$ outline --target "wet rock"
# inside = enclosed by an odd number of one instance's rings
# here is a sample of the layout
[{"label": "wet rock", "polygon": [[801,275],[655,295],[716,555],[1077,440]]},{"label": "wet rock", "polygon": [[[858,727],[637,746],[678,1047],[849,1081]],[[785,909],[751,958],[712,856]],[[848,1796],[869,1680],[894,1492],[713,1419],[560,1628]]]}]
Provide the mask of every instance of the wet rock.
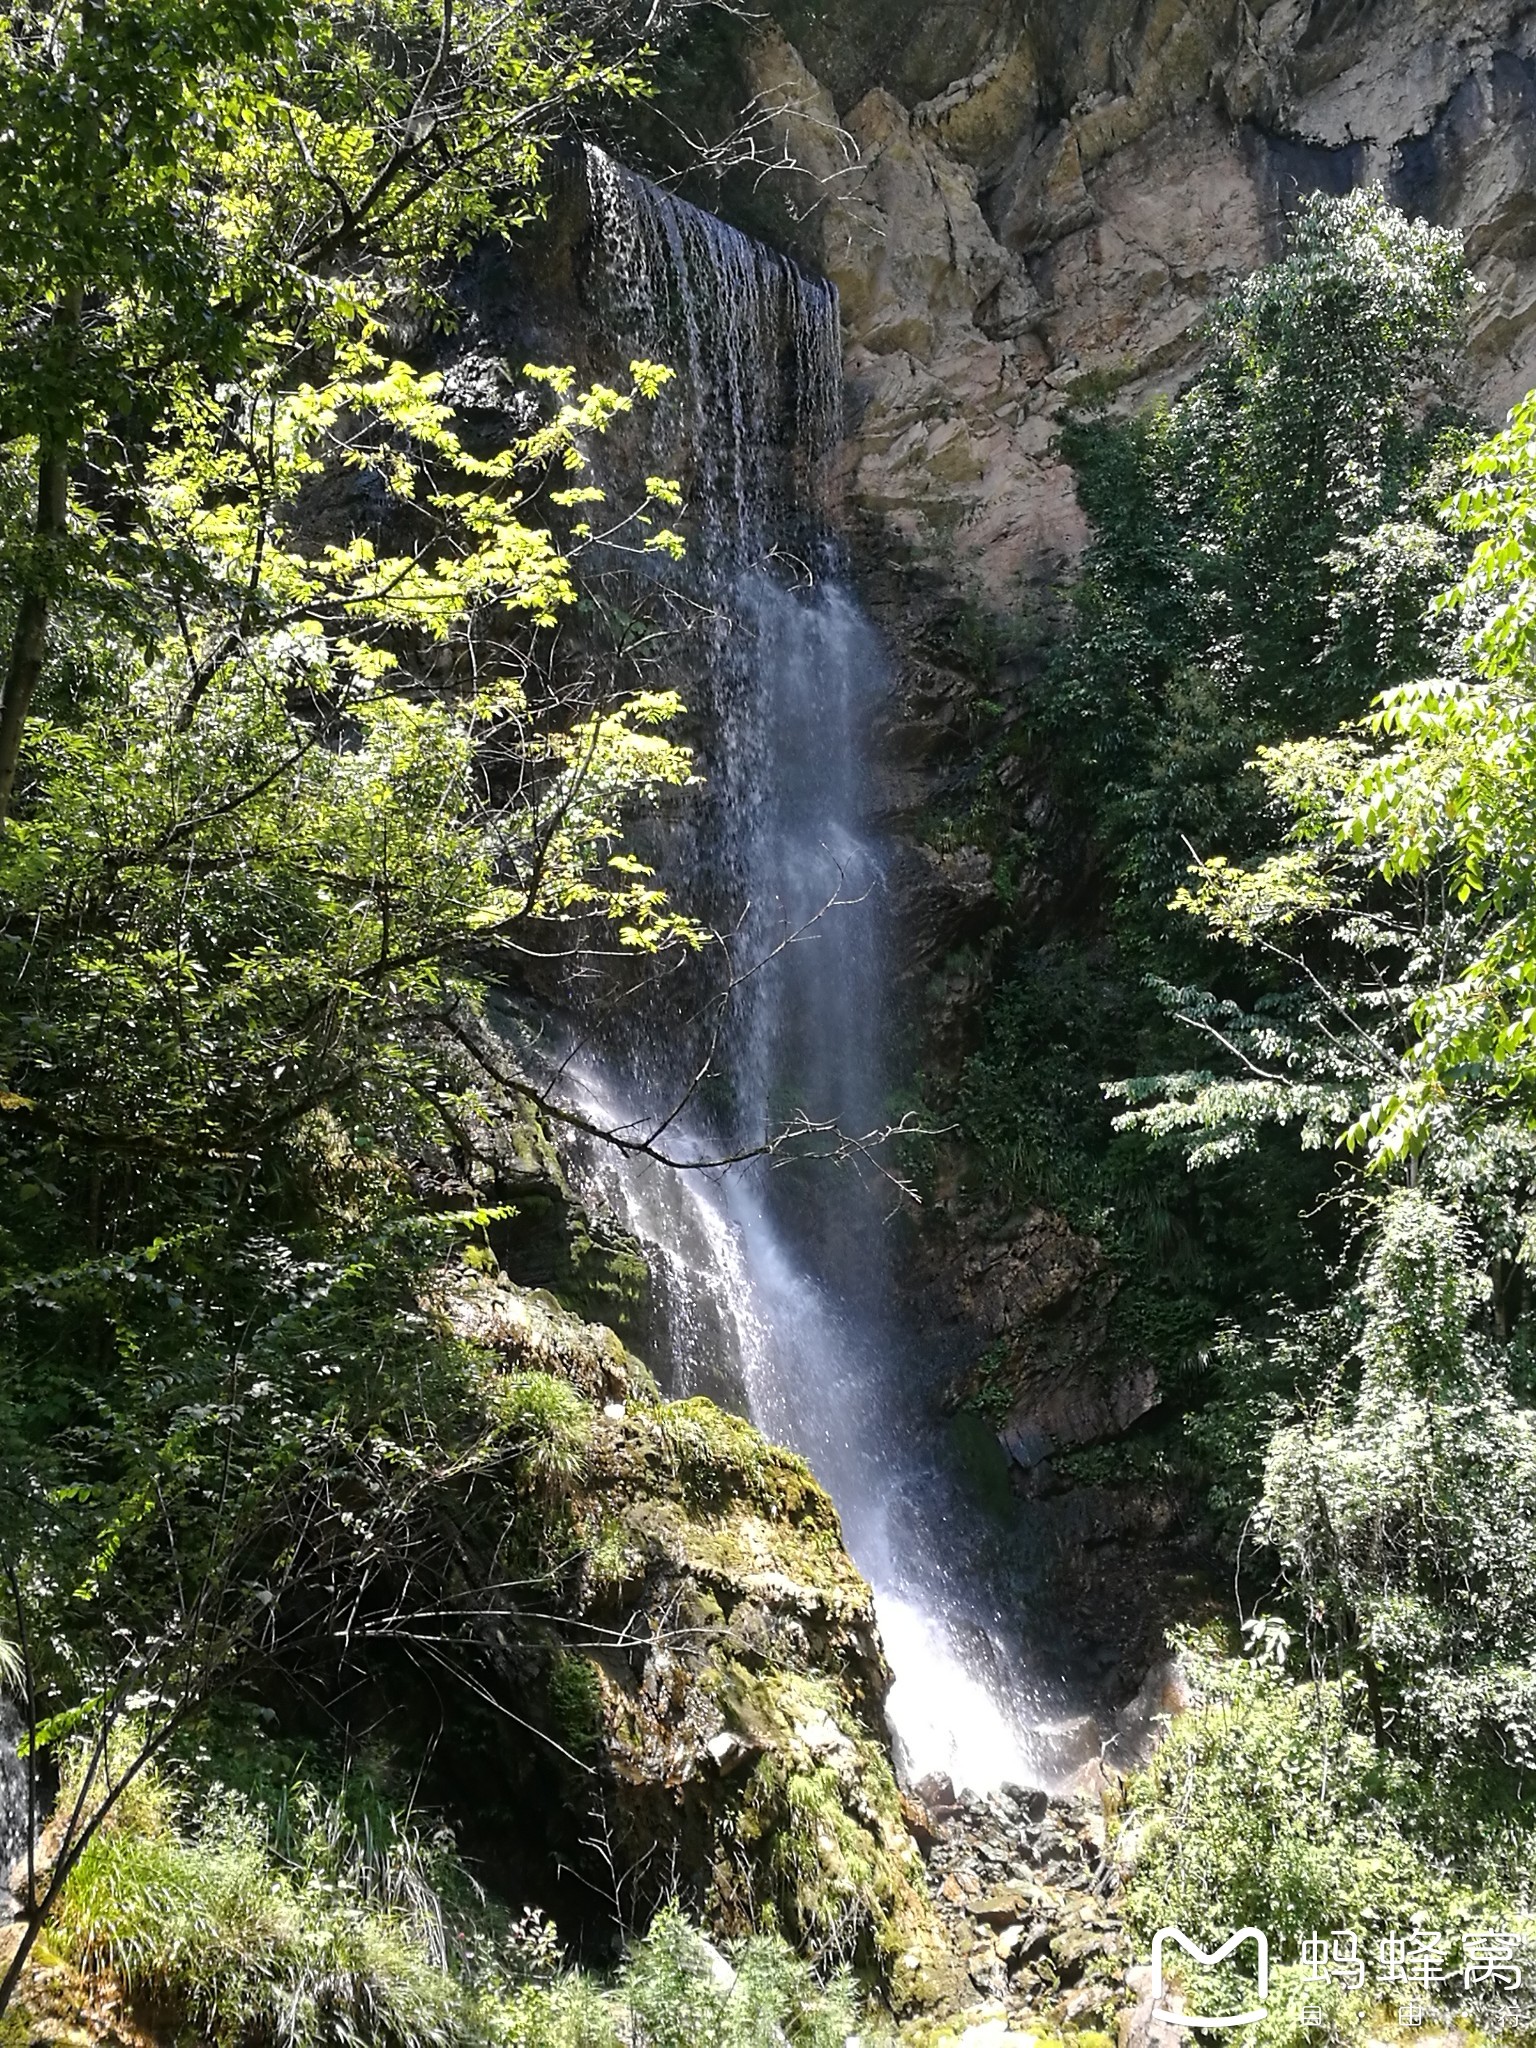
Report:
[{"label": "wet rock", "polygon": [[1044,1766],[1055,1782],[1062,1782],[1099,1755],[1104,1739],[1101,1723],[1094,1714],[1083,1714],[1041,1723],[1035,1731]]},{"label": "wet rock", "polygon": [[1160,1397],[1155,1371],[1149,1364],[1130,1364],[1037,1391],[1031,1390],[1010,1410],[998,1436],[1019,1468],[1028,1471],[1045,1462],[1053,1453],[1118,1437],[1158,1404]]},{"label": "wet rock", "polygon": [[1115,1364],[1107,1320],[1117,1285],[1094,1241],[1073,1231],[1063,1218],[1040,1206],[1015,1215],[967,1205],[958,1191],[937,1204],[925,1227],[921,1257],[926,1293],[936,1312],[971,1331],[980,1354],[955,1383],[951,1400],[988,1416],[1018,1467],[1027,1470],[1045,1461],[1053,1451],[1116,1434],[1156,1399],[1155,1379],[1144,1366]]},{"label": "wet rock", "polygon": [[904,1790],[901,1803],[903,1820],[909,1834],[926,1857],[939,1840],[938,1825],[925,1805]]},{"label": "wet rock", "polygon": [[973,1920],[999,1929],[1014,1926],[1028,1915],[1035,1893],[1033,1886],[1015,1885],[996,1892],[990,1892],[968,1901],[967,1910]]},{"label": "wet rock", "polygon": [[1116,1714],[1112,1735],[1106,1749],[1106,1760],[1120,1771],[1134,1771],[1145,1767],[1160,1744],[1172,1719],[1188,1710],[1191,1698],[1187,1677],[1177,1657],[1169,1657],[1155,1664],[1130,1702]]},{"label": "wet rock", "polygon": [[1002,913],[994,883],[992,861],[976,847],[966,847],[942,854],[924,845],[911,845],[900,851],[891,881],[901,894],[904,927],[913,967],[939,960],[953,948],[977,936]]},{"label": "wet rock", "polygon": [[[170,2037],[167,2028],[146,2031],[145,2015],[110,1973],[83,1974],[68,1964],[38,1960],[41,1943],[24,1969],[5,2019],[7,2039],[19,2048],[158,2048]],[[0,1933],[0,1965],[8,1960],[9,1945]]]},{"label": "wet rock", "polygon": [[1001,1789],[1002,1796],[1010,1801],[1028,1822],[1040,1823],[1046,1818],[1050,1810],[1050,1796],[1042,1787],[1024,1787],[1006,1783]]},{"label": "wet rock", "polygon": [[930,1857],[930,1875],[941,1920],[975,1994],[1001,2002],[1008,2026],[1058,2028],[1072,2017],[1112,2013],[1128,2002],[1123,1981],[1128,1948],[1111,1896],[1115,1878],[1094,1837],[1094,1814],[1085,1805],[1032,1788],[1011,1787],[982,1799],[963,1795]]},{"label": "wet rock", "polygon": [[[412,1164],[412,1183],[423,1202],[441,1208],[466,1206],[507,1212],[487,1226],[487,1240],[501,1266],[519,1276],[524,1288],[549,1293],[557,1305],[608,1333],[611,1345],[645,1345],[652,1331],[651,1279],[641,1247],[620,1225],[577,1198],[545,1122],[513,1086],[499,1084],[455,1042],[444,1037],[439,1049],[445,1067],[464,1093],[451,1136],[422,1148]],[[489,1055],[499,1070],[515,1075],[515,1057],[500,1038],[487,1041]],[[509,1040],[517,1020],[505,1018]]]},{"label": "wet rock", "polygon": [[1092,1960],[1113,1957],[1117,1950],[1117,1943],[1109,1933],[1086,1928],[1069,1928],[1051,1937],[1050,1952],[1061,1982],[1065,1985],[1076,1985]]},{"label": "wet rock", "polygon": [[739,1768],[755,1755],[754,1746],[735,1731],[726,1729],[710,1737],[704,1746],[707,1754],[722,1772],[729,1772]]},{"label": "wet rock", "polygon": [[918,1781],[911,1790],[926,1810],[931,1823],[941,1825],[961,1810],[961,1803],[957,1796],[951,1779],[945,1773],[933,1773]]},{"label": "wet rock", "polygon": [[1007,1967],[991,1945],[981,1945],[971,1951],[967,1959],[967,1971],[970,1982],[983,1996],[1002,1999],[1008,1990]]},{"label": "wet rock", "polygon": [[1128,1971],[1127,1982],[1135,2003],[1121,2019],[1118,2036],[1118,2048],[1184,2048],[1189,2038],[1187,2030],[1172,2019],[1154,2018],[1154,2007],[1173,2014],[1183,2009],[1176,1992],[1169,1989],[1159,2001],[1153,1973],[1148,1966]]}]

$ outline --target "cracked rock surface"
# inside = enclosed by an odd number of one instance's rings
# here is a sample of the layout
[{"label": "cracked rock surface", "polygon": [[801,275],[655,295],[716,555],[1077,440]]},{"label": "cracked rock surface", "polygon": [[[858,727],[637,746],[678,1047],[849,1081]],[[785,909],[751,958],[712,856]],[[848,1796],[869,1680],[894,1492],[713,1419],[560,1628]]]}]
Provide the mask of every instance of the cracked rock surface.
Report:
[{"label": "cracked rock surface", "polygon": [[849,408],[843,484],[851,506],[918,560],[956,564],[993,601],[1055,576],[1085,539],[1069,478],[1050,447],[1062,399],[1097,392],[1129,408],[1180,382],[1198,356],[1200,322],[1212,296],[1279,249],[1285,216],[1302,192],[1380,183],[1405,208],[1462,231],[1485,292],[1474,315],[1468,398],[1493,418],[1536,382],[1536,14],[1526,0],[1121,0],[996,0],[971,8],[776,0],[777,25],[753,51],[751,85],[799,163],[818,256],[843,293]]}]

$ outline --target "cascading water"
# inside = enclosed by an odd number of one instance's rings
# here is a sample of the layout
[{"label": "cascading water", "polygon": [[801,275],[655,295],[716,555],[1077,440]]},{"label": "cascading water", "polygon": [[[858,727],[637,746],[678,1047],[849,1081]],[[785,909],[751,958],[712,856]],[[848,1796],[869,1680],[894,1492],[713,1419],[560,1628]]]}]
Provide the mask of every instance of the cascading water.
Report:
[{"label": "cascading water", "polygon": [[13,1901],[9,1887],[13,1870],[25,1853],[27,1841],[28,1809],[26,1768],[19,1759],[18,1748],[23,1732],[21,1717],[10,1701],[0,1694],[0,1924],[10,1917]]},{"label": "cascading water", "polygon": [[[841,378],[838,312],[833,289],[706,213],[665,195],[595,151],[589,157],[597,291],[628,349],[672,364],[677,395],[663,421],[671,452],[687,461],[697,528],[689,570],[714,619],[703,683],[705,793],[684,899],[705,888],[733,928],[742,976],[727,1008],[716,1059],[724,1085],[705,1113],[670,1123],[669,1152],[701,1159],[750,1149],[795,1113],[850,1134],[877,1129],[885,1112],[886,919],[882,848],[871,834],[864,737],[886,678],[878,644],[812,511],[815,470],[835,442]],[[803,1453],[838,1505],[848,1546],[871,1584],[895,1681],[887,1712],[909,1777],[940,1770],[975,1790],[1039,1774],[1030,1728],[1040,1703],[1003,1641],[972,1514],[935,1455],[918,1362],[897,1317],[885,1220],[890,1185],[867,1162],[776,1171],[760,1161],[725,1172],[684,1171],[598,1146],[585,1164],[589,1187],[652,1252],[671,1390],[741,1400],[762,1430]],[[587,1112],[607,1127],[644,1128],[686,1076],[694,1049],[663,1025],[628,1069],[579,1063],[570,1073]]]}]

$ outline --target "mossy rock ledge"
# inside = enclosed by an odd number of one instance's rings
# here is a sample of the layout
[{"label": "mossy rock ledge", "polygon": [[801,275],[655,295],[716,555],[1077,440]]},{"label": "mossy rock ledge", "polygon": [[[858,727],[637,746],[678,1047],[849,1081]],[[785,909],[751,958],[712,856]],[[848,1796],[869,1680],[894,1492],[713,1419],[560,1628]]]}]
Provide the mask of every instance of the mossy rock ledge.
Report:
[{"label": "mossy rock ledge", "polygon": [[[487,1585],[540,1573],[539,1620],[497,1630],[501,1674],[543,1736],[522,1790],[542,1807],[537,1831],[556,1858],[590,1862],[595,1841],[605,1870],[630,1873],[636,1891],[677,1892],[725,1935],[774,1924],[805,1953],[854,1963],[880,1981],[899,2008],[945,2004],[955,1993],[956,1966],[939,1930],[888,1753],[883,1705],[889,1684],[869,1589],[844,1549],[836,1511],[804,1462],[706,1399],[662,1400],[651,1375],[612,1332],[502,1278],[456,1280],[443,1305],[457,1332],[480,1347],[489,1364],[485,1389],[499,1520]],[[490,1537],[485,1488],[478,1485],[473,1528]]]}]

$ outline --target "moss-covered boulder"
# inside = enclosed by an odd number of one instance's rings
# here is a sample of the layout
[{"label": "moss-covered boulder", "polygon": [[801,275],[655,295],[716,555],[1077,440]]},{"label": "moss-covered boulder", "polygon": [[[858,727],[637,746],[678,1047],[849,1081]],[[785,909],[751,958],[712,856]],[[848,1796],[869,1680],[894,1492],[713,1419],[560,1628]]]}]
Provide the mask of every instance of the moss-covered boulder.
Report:
[{"label": "moss-covered boulder", "polygon": [[483,1348],[488,1446],[479,1459],[464,1553],[482,1560],[499,1683],[542,1739],[522,1786],[550,1852],[599,1884],[625,1872],[634,1894],[679,1892],[727,1933],[771,1923],[812,1956],[855,1961],[877,1973],[902,2005],[946,1996],[952,1976],[886,1750],[883,1705],[888,1683],[869,1590],[844,1550],[835,1510],[804,1462],[704,1399],[670,1403],[611,1331],[578,1320],[551,1297],[474,1276],[455,1285],[444,1306],[459,1333]]}]

